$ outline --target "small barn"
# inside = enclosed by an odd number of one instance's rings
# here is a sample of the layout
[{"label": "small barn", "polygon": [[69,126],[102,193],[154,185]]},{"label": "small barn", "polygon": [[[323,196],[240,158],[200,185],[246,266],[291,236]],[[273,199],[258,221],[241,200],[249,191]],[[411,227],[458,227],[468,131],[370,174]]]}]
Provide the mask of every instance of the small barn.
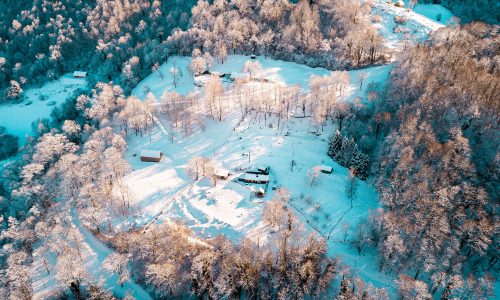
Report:
[{"label": "small barn", "polygon": [[142,150],[140,154],[140,157],[141,161],[146,162],[159,162],[161,161],[163,157],[163,153],[161,151],[153,150]]},{"label": "small barn", "polygon": [[319,165],[318,167],[319,169],[322,173],[331,174],[333,171],[333,167],[328,165]]},{"label": "small barn", "polygon": [[73,77],[76,78],[86,78],[87,76],[87,72],[81,71],[74,71],[73,73]]},{"label": "small barn", "polygon": [[250,183],[261,184],[265,184],[269,183],[269,175],[255,172],[246,172],[248,173],[244,173],[243,175],[239,180],[243,182]]}]

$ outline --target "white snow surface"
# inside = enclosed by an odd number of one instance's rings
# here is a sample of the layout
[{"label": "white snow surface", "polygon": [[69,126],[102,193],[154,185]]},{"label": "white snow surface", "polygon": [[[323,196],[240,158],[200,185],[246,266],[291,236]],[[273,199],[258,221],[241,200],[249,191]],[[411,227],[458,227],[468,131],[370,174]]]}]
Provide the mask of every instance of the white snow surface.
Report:
[{"label": "white snow surface", "polygon": [[[440,5],[436,4],[416,4],[413,10],[416,13],[436,21],[444,25],[446,25],[450,22],[453,17],[453,14],[447,9]],[[438,17],[441,19],[438,21]]]},{"label": "white snow surface", "polygon": [[[19,103],[11,104],[4,104],[0,105],[0,126],[6,127],[7,132],[19,137],[19,145],[22,146],[26,140],[26,136],[31,134],[31,123],[39,119],[46,118],[50,118],[50,114],[54,108],[62,103],[74,92],[78,89],[87,87],[86,79],[77,78],[73,78],[72,74],[68,73],[56,80],[48,82],[40,87],[34,87],[26,89],[23,93],[25,100]],[[40,97],[46,97],[45,101]]]},{"label": "white snow surface", "polygon": [[[326,156],[328,136],[334,129],[328,124],[323,131],[318,133],[308,118],[291,118],[285,127],[277,129],[277,119],[253,115],[242,120],[237,106],[232,108],[222,122],[208,120],[205,131],[199,130],[187,137],[175,134],[173,143],[166,129],[169,125],[166,119],[158,118],[159,125],[153,131],[151,137],[129,136],[126,158],[134,169],[124,178],[134,194],[135,204],[141,213],[132,218],[116,223],[117,230],[126,230],[131,227],[142,226],[152,221],[162,222],[180,219],[197,233],[208,238],[224,234],[236,243],[246,236],[263,242],[267,237],[268,231],[261,219],[264,204],[274,196],[273,187],[286,187],[292,194],[291,206],[309,229],[328,239],[330,255],[341,255],[343,260],[368,281],[379,287],[390,287],[392,279],[384,274],[378,273],[375,256],[369,253],[358,255],[353,247],[343,241],[342,225],[347,222],[353,230],[357,223],[366,218],[370,210],[378,208],[378,197],[375,188],[366,182],[358,180],[358,193],[352,207],[344,192],[349,172]],[[257,94],[274,84],[281,85],[299,84],[306,91],[310,75],[327,75],[330,71],[320,68],[311,68],[293,63],[257,57],[264,67],[264,73],[273,75],[274,83],[253,83]],[[174,90],[184,94],[197,90],[190,75],[185,73],[175,88],[172,83],[172,78],[166,73],[162,77],[156,71],[141,82],[132,94],[145,99],[144,85],[158,98],[166,91]],[[186,170],[189,159],[196,156],[204,156],[214,159],[233,174],[228,180],[219,180],[214,187],[209,178],[203,178],[195,183]],[[351,83],[346,96],[349,100],[359,96],[364,98],[366,88],[370,82],[385,82],[393,65],[385,65],[349,72]],[[269,165],[271,169],[269,186],[244,184],[237,180],[244,172],[259,165]],[[321,185],[311,187],[306,180],[308,171],[321,164],[331,165],[334,169],[333,174],[321,174]],[[216,64],[212,70],[228,72],[241,70],[248,56],[229,56],[224,65]],[[159,163],[141,162],[138,155],[144,149],[158,149],[164,153],[164,159]],[[173,59],[178,67],[188,66],[190,57],[174,57],[161,66],[161,71],[170,69]],[[258,198],[253,194],[261,187],[267,188],[265,198]],[[366,73],[362,89],[359,88],[358,76],[360,72]],[[293,159],[297,163],[291,171],[290,164]],[[232,98],[230,90],[225,97]]]},{"label": "white snow surface", "polygon": [[[372,14],[381,16],[383,20],[379,23],[374,23],[374,25],[379,31],[386,41],[386,46],[392,49],[396,52],[402,51],[405,43],[423,42],[427,38],[430,32],[437,30],[445,26],[452,16],[450,12],[440,5],[423,5],[417,4],[414,10],[410,11],[406,8],[402,8],[387,4],[385,0],[376,0]],[[394,20],[394,16],[405,17],[408,19],[406,24],[400,26],[408,31],[408,33],[398,32],[394,32],[394,28],[398,25]],[[442,16],[441,22],[437,21],[436,17],[440,12]]]}]

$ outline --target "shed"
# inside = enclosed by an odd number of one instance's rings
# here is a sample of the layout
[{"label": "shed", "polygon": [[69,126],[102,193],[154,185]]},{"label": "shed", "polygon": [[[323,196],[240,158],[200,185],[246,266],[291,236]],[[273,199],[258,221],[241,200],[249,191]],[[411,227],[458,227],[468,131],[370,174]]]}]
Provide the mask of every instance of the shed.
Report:
[{"label": "shed", "polygon": [[73,77],[76,78],[86,78],[87,76],[87,72],[81,71],[74,71],[73,73]]},{"label": "shed", "polygon": [[224,180],[228,178],[230,174],[228,170],[223,168],[218,168],[215,170],[215,174],[214,174],[217,178],[222,179]]},{"label": "shed", "polygon": [[246,182],[247,183],[266,184],[269,182],[269,175],[264,174],[260,174],[253,172],[246,172],[241,178],[240,176],[240,181]]},{"label": "shed", "polygon": [[318,167],[322,173],[331,174],[333,172],[333,168],[332,166],[324,165],[319,165]]},{"label": "shed", "polygon": [[163,157],[163,153],[161,151],[153,150],[142,150],[140,156],[141,161],[148,162],[160,162]]}]

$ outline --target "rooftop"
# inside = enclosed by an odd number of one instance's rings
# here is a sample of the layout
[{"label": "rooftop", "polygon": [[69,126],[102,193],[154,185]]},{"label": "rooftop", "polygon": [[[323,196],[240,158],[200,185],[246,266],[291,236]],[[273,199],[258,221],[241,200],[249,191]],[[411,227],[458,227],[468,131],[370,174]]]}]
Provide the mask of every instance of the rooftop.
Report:
[{"label": "rooftop", "polygon": [[161,151],[153,150],[142,150],[140,154],[142,156],[140,157],[145,157],[160,158],[162,154],[162,152]]}]

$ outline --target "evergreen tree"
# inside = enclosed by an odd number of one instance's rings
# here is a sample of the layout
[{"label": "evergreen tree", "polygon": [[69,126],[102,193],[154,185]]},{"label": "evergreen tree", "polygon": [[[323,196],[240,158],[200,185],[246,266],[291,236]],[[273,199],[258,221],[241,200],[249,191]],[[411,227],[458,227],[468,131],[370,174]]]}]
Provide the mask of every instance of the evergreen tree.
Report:
[{"label": "evergreen tree", "polygon": [[368,169],[369,159],[367,155],[362,153],[358,150],[353,155],[351,159],[350,166],[350,167],[355,169],[356,170],[356,174],[359,178],[365,180],[368,176]]},{"label": "evergreen tree", "polygon": [[340,151],[342,144],[342,137],[339,131],[337,130],[335,134],[330,138],[329,145],[328,155],[333,158],[334,157],[336,157],[336,154]]}]

